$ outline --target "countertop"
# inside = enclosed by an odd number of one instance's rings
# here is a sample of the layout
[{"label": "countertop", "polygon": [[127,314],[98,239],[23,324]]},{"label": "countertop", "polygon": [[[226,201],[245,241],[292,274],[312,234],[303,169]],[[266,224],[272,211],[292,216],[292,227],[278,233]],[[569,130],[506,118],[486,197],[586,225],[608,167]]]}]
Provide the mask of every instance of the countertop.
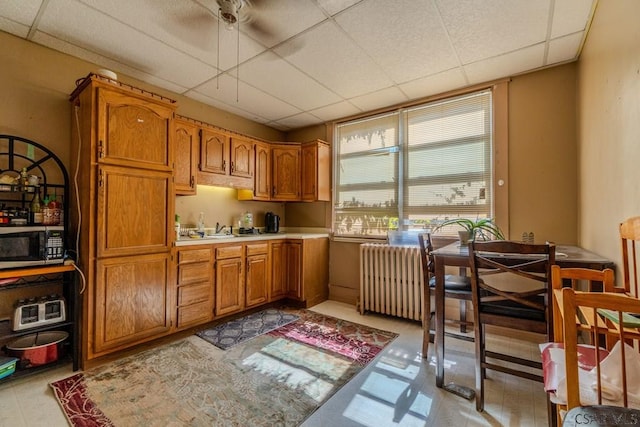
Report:
[{"label": "countertop", "polygon": [[202,245],[207,244],[216,244],[237,242],[239,243],[244,242],[287,239],[304,239],[327,238],[329,237],[329,233],[316,232],[300,232],[286,231],[288,232],[271,233],[244,235],[237,235],[225,237],[208,237],[200,238],[182,237],[176,242],[176,246]]}]

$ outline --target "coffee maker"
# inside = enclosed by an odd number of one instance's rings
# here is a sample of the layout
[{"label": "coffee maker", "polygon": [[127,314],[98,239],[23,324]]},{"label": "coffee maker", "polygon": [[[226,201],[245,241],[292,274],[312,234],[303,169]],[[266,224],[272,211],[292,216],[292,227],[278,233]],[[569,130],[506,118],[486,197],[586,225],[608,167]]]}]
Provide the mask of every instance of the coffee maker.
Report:
[{"label": "coffee maker", "polygon": [[272,212],[267,212],[265,215],[265,232],[268,233],[278,233],[279,231],[279,225],[280,217]]}]

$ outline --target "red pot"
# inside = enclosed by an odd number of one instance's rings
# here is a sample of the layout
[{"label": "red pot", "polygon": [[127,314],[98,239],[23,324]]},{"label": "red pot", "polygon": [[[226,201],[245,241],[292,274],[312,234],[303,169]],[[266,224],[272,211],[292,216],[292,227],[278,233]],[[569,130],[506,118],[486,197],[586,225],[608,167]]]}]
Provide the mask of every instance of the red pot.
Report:
[{"label": "red pot", "polygon": [[6,354],[20,359],[19,366],[25,368],[42,365],[56,361],[64,356],[64,349],[63,342],[67,339],[69,334],[64,331],[48,331],[27,335],[19,338],[13,341],[6,346]]}]

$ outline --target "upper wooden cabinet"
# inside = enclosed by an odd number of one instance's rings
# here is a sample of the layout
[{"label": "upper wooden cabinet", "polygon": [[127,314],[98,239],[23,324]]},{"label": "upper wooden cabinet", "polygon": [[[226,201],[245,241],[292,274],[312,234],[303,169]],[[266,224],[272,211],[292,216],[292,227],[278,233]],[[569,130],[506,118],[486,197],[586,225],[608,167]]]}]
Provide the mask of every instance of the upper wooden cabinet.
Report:
[{"label": "upper wooden cabinet", "polygon": [[[255,157],[254,188],[253,193],[247,197],[256,200],[268,201],[271,200],[271,150],[270,144],[262,142],[256,142],[255,147]],[[239,198],[242,199],[242,198],[239,191]]]},{"label": "upper wooden cabinet", "polygon": [[301,149],[300,144],[273,144],[271,147],[272,163],[272,189],[271,200],[276,201],[301,201],[300,187],[301,183],[300,164]]},{"label": "upper wooden cabinet", "polygon": [[174,170],[175,190],[177,195],[196,195],[197,186],[197,168],[199,152],[199,127],[194,123],[184,119],[176,118],[174,122],[175,165]]},{"label": "upper wooden cabinet", "polygon": [[301,184],[302,192],[301,197],[302,201],[330,201],[331,194],[330,183],[330,170],[331,162],[329,145],[325,142],[320,140],[302,144],[302,179]]},{"label": "upper wooden cabinet", "polygon": [[254,162],[254,141],[247,137],[239,136],[218,128],[206,126],[201,129],[200,160],[198,183],[239,188],[253,188]]},{"label": "upper wooden cabinet", "polygon": [[170,140],[169,135],[173,112],[173,107],[118,91],[108,87],[97,87],[98,102],[97,133],[98,137],[97,144],[98,162],[123,166],[171,171],[173,167]]}]

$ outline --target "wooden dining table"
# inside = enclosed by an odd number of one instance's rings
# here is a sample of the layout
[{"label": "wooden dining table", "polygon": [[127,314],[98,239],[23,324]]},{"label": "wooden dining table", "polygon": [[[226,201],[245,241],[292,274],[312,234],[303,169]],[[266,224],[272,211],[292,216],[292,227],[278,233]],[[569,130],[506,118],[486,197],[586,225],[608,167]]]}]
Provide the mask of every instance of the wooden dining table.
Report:
[{"label": "wooden dining table", "polygon": [[[435,295],[435,344],[436,366],[436,387],[443,387],[444,381],[445,335],[445,305],[444,286],[445,266],[452,266],[464,268],[469,266],[469,246],[455,242],[431,251],[434,258]],[[556,245],[556,264],[564,268],[587,268],[600,270],[614,267],[614,263],[610,260],[580,247],[572,245]],[[553,311],[549,310],[550,316]]]}]

